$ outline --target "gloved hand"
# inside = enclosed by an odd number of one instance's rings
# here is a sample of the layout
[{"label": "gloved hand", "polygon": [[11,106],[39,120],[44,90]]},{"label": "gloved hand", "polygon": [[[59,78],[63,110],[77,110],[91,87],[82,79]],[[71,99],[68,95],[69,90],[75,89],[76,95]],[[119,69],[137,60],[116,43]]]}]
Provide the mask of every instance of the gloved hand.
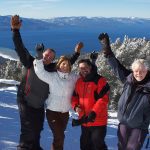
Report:
[{"label": "gloved hand", "polygon": [[78,126],[84,123],[93,122],[94,122],[96,117],[96,113],[93,111],[91,112],[90,113],[88,116],[83,115],[80,119],[77,120],[75,119],[72,120],[72,126],[75,127],[73,126]]},{"label": "gloved hand", "polygon": [[87,121],[90,122],[94,122],[96,117],[96,113],[93,111],[92,110],[88,116]]},{"label": "gloved hand", "polygon": [[92,53],[90,55],[90,59],[91,59],[93,64],[95,64],[96,61],[98,56],[98,53],[94,51],[92,51]]},{"label": "gloved hand", "polygon": [[113,54],[111,50],[110,44],[109,37],[107,33],[101,33],[98,38],[99,40],[102,45],[102,47],[104,54],[105,57],[109,57],[107,56]]},{"label": "gloved hand", "polygon": [[11,17],[11,21],[10,22],[12,31],[13,30],[17,30],[15,29],[19,30],[21,26],[22,21],[19,16],[20,15],[15,15]]},{"label": "gloved hand", "polygon": [[92,51],[91,55],[90,53],[90,58],[93,59],[97,59],[98,55],[98,53],[94,51]]},{"label": "gloved hand", "polygon": [[40,44],[36,44],[35,48],[36,52],[36,58],[38,59],[42,59],[43,58],[44,44],[42,43]]},{"label": "gloved hand", "polygon": [[42,43],[40,44],[36,44],[35,48],[37,52],[38,51],[44,51],[44,44]]},{"label": "gloved hand", "polygon": [[88,117],[84,115],[79,119],[72,119],[72,126],[75,127],[73,126],[78,126],[82,124],[87,122],[87,119]]}]

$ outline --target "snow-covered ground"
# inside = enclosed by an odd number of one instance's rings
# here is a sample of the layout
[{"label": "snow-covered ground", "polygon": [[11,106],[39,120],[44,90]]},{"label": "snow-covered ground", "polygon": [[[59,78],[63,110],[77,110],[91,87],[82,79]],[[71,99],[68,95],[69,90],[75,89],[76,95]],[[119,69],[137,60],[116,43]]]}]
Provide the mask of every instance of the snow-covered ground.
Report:
[{"label": "snow-covered ground", "polygon": [[16,52],[14,52],[16,51],[8,48],[0,47],[0,56],[2,56],[4,58],[12,60],[19,60],[19,59]]},{"label": "snow-covered ground", "polygon": [[[0,90],[0,150],[16,150],[16,147],[18,143],[19,139],[20,124],[19,119],[18,108],[16,102],[16,96],[17,88],[11,85],[17,85],[20,83],[19,82],[12,80],[0,79],[0,84],[3,83],[3,85],[7,84],[7,86],[5,87],[1,87]],[[108,146],[109,150],[117,150],[117,129],[118,121],[116,117],[118,113],[109,111],[109,116],[107,130],[106,142]],[[71,116],[65,133],[65,136],[66,134],[65,141],[64,150],[79,150],[80,128],[81,127],[72,127],[71,124]],[[52,140],[52,134],[48,126],[46,119],[45,118],[44,130],[42,131],[41,138],[41,145],[44,149],[45,150],[49,150]],[[16,54],[12,53],[9,51],[2,51],[0,48],[0,56],[13,60],[15,59],[16,61],[17,57]],[[73,115],[75,114],[70,114]],[[144,146],[145,148],[145,143]]]},{"label": "snow-covered ground", "polygon": [[[20,125],[18,112],[18,108],[16,102],[16,92],[17,88],[14,86],[10,87],[6,87],[0,88],[0,150],[16,150],[16,145],[18,144],[19,136]],[[118,122],[116,116],[116,112],[109,112],[109,116],[107,130],[106,142],[109,148],[109,150],[117,150],[117,128]],[[80,127],[72,127],[71,124],[71,117],[70,119],[65,134],[66,135],[65,142],[64,150],[79,150],[80,129]],[[48,126],[46,119],[45,118],[45,123],[44,128],[41,139],[41,144],[44,149],[44,150],[48,150],[50,149],[50,145],[52,141],[52,134]],[[1,78],[0,82],[4,82]],[[10,80],[7,80],[8,84]],[[15,81],[12,83],[16,83]],[[6,80],[4,80],[5,82],[6,83]]]}]

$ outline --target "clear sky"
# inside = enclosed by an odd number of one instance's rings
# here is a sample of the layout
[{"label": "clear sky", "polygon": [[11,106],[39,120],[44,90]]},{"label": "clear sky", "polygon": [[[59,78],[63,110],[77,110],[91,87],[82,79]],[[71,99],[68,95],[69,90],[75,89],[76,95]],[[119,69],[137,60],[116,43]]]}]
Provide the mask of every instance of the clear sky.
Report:
[{"label": "clear sky", "polygon": [[146,18],[150,18],[150,0],[0,0],[0,15],[4,16],[5,15],[11,15],[18,14],[22,17],[33,18],[40,18],[38,19],[45,18],[61,17],[76,16],[99,17],[135,17]]}]

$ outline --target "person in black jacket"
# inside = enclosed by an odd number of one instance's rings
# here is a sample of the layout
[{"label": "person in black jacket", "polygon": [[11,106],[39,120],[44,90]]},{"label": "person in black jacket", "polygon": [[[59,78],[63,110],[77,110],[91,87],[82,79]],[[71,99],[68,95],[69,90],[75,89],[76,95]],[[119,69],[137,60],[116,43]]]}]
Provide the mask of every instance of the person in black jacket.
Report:
[{"label": "person in black jacket", "polygon": [[[17,53],[24,67],[23,76],[22,75],[22,80],[19,86],[17,96],[17,101],[19,110],[21,126],[21,129],[19,145],[17,146],[17,150],[42,150],[41,146],[40,145],[40,134],[43,129],[44,117],[45,117],[44,104],[46,99],[47,99],[49,92],[49,85],[39,79],[35,73],[33,65],[34,57],[30,55],[29,51],[26,49],[22,41],[22,39],[20,33],[21,23],[22,23],[18,15],[16,15],[11,17],[11,27],[14,45]],[[53,49],[49,48],[43,52],[43,58],[44,66],[45,70],[51,72],[51,71],[55,71],[55,67],[56,63],[52,63],[55,57],[55,52]],[[79,42],[76,46],[74,55],[70,58],[71,64],[73,64],[77,59],[80,53],[80,49],[83,47],[83,43]],[[45,47],[41,44],[42,45],[37,45],[36,50],[40,53],[44,48]]]},{"label": "person in black jacket", "polygon": [[131,70],[126,69],[119,61],[114,55],[112,51],[110,46],[109,37],[107,33],[103,33],[99,35],[99,39],[102,44],[103,48],[104,55],[107,59],[107,60],[111,67],[114,73],[121,81],[124,84],[122,93],[118,103],[118,117],[120,124],[119,122],[118,129],[118,149],[121,150],[140,150],[142,147],[145,139],[148,132],[148,128],[150,123],[150,74],[148,62],[143,59],[135,59],[131,66]]}]

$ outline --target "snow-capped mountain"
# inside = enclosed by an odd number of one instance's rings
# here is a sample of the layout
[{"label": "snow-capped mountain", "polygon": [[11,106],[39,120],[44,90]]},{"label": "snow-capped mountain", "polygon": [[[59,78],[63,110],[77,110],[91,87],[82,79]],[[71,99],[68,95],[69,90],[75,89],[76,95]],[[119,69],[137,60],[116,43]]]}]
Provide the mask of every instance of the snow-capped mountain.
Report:
[{"label": "snow-capped mountain", "polygon": [[[21,18],[23,21],[23,30],[27,30],[30,29],[35,30],[39,29],[37,30],[61,29],[65,29],[70,30],[68,29],[74,30],[72,29],[83,30],[89,30],[92,32],[96,30],[101,31],[113,33],[115,34],[115,32],[120,33],[127,33],[133,34],[138,32],[138,34],[142,34],[146,36],[150,37],[150,33],[148,32],[150,28],[150,19],[136,18],[131,17],[129,18],[114,18],[94,17],[90,17],[92,18],[82,16],[80,17],[60,17],[48,19],[39,19],[25,18]],[[10,29],[10,17],[12,16],[0,16],[0,23],[1,21],[0,30],[2,31]]]}]

